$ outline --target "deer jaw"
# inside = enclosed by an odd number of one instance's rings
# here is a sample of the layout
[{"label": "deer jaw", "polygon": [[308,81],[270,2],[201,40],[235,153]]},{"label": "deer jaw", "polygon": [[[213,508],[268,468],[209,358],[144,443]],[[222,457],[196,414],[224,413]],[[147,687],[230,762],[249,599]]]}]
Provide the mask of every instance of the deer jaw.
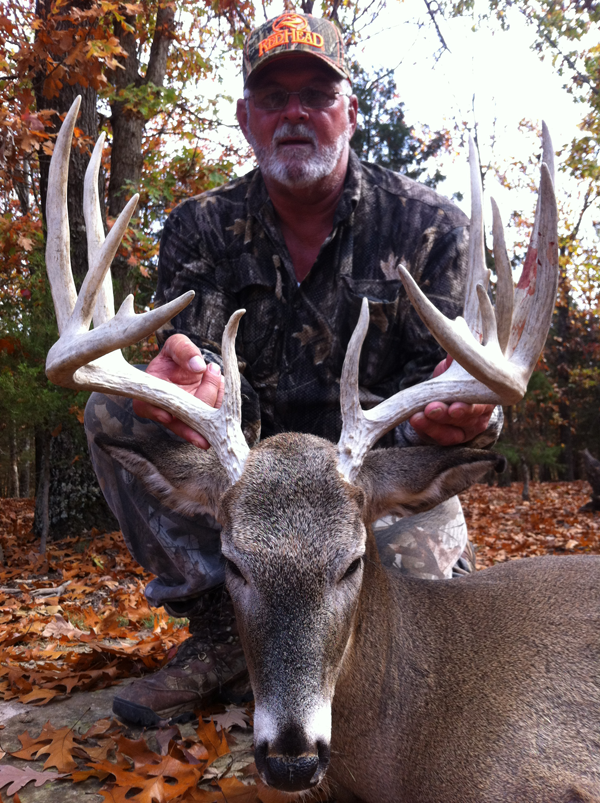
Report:
[{"label": "deer jaw", "polygon": [[255,753],[257,767],[265,783],[290,792],[308,789],[320,783],[328,767],[331,732],[331,707],[336,682],[352,632],[362,581],[366,531],[362,520],[363,492],[344,481],[336,468],[336,449],[327,442],[307,436],[287,435],[271,439],[251,452],[241,480],[225,494],[222,504],[222,551],[227,561],[226,580],[234,605],[255,696]]}]

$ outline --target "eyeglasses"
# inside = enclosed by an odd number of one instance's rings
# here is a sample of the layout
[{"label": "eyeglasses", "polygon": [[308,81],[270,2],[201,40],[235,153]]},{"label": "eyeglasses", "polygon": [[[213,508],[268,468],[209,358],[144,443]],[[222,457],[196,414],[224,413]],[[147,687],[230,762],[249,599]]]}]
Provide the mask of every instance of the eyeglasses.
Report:
[{"label": "eyeglasses", "polygon": [[248,94],[248,97],[252,97],[256,108],[268,111],[281,111],[285,109],[291,95],[297,95],[302,106],[306,109],[323,109],[333,106],[336,101],[338,96],[350,96],[346,93],[337,91],[328,92],[310,87],[305,87],[299,91],[291,92],[281,89],[260,91]]}]

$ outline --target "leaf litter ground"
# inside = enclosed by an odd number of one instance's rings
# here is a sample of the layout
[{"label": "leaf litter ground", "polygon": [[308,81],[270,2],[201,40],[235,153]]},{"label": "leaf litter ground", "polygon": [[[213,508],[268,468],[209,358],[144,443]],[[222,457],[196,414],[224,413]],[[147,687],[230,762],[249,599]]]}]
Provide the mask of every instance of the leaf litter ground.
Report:
[{"label": "leaf litter ground", "polygon": [[[95,692],[161,667],[188,635],[187,621],[170,618],[163,610],[150,610],[142,592],[150,576],[130,558],[119,532],[103,534],[94,531],[50,544],[46,557],[39,556],[31,527],[34,507],[30,500],[0,500],[0,544],[5,556],[0,571],[0,699],[27,704],[32,709],[69,700],[77,692]],[[56,725],[47,722],[33,733],[17,733],[21,748],[3,751],[0,729],[0,799],[27,800],[53,801],[60,784],[76,785],[93,800],[126,803],[194,802],[280,803],[285,797],[261,785],[251,761],[251,710],[216,708],[199,713],[194,723],[133,730],[107,716],[89,724],[82,719]],[[521,485],[502,488],[477,485],[461,496],[471,538],[477,547],[477,568],[528,556],[551,554],[600,553],[600,517],[578,511],[589,500],[589,487],[585,482],[531,484],[529,503],[521,499]],[[30,797],[28,791],[51,781],[52,794]]]}]

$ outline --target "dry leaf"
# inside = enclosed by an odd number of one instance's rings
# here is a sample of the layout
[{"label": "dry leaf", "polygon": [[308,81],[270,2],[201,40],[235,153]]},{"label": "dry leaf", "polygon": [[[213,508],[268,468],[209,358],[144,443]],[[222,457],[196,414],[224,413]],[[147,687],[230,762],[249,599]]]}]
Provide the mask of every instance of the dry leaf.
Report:
[{"label": "dry leaf", "polygon": [[49,772],[40,772],[28,767],[23,770],[7,765],[0,765],[0,789],[9,784],[8,788],[5,792],[9,795],[14,795],[28,783],[34,781],[36,788],[47,782],[56,780],[65,777],[63,774]]},{"label": "dry leaf", "polygon": [[86,634],[83,631],[75,627],[62,616],[59,614],[54,616],[53,620],[48,624],[42,633],[42,636],[46,638],[58,638],[65,636],[70,639],[77,639]]},{"label": "dry leaf", "polygon": [[227,707],[226,713],[212,715],[212,718],[215,723],[217,731],[224,730],[229,730],[231,727],[236,726],[246,730],[249,726],[249,722],[250,718],[246,710],[235,706]]}]

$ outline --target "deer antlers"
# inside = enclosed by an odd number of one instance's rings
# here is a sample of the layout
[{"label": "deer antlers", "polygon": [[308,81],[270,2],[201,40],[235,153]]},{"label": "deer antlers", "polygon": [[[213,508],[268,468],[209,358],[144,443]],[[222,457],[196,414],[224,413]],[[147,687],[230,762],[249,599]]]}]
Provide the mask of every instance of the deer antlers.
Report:
[{"label": "deer antlers", "polygon": [[521,277],[513,296],[512,278],[497,206],[493,201],[494,250],[498,274],[496,315],[487,294],[489,272],[485,265],[480,169],[474,144],[470,141],[470,155],[472,208],[465,316],[451,322],[431,304],[404,267],[399,265],[400,275],[409,298],[424,322],[439,343],[455,359],[450,368],[438,377],[404,390],[367,411],[361,410],[358,393],[358,361],[369,322],[368,302],[364,299],[358,324],[350,341],[343,368],[340,391],[343,425],[338,450],[339,471],[351,482],[355,478],[367,452],[380,437],[432,401],[458,401],[508,405],[520,400],[526,392],[528,382],[543,348],[551,320],[558,283],[558,257],[557,212],[553,186],[553,151],[548,129],[543,125],[543,161],[534,228]]},{"label": "deer antlers", "polygon": [[[100,391],[144,400],[169,412],[205,436],[217,453],[233,484],[240,478],[249,450],[241,429],[241,399],[239,374],[234,344],[238,323],[245,310],[238,310],[230,319],[223,335],[222,347],[225,381],[225,392],[221,409],[214,409],[174,385],[138,370],[126,362],[120,351],[122,347],[134,344],[160,327],[190,303],[195,293],[191,291],[157,309],[138,315],[133,310],[133,296],[128,296],[115,315],[110,265],[136,205],[138,196],[131,199],[105,239],[98,200],[98,174],[104,135],[99,138],[86,172],[84,190],[84,214],[88,238],[89,270],[77,297],[70,264],[70,241],[67,208],[67,185],[70,145],[80,102],[78,97],[68,112],[58,135],[50,168],[47,207],[48,228],[46,262],[61,337],[47,354],[46,373],[55,384],[73,388]],[[88,330],[93,317],[94,329]]]},{"label": "deer antlers", "polygon": [[[470,148],[472,215],[465,316],[450,322],[430,303],[404,268],[399,269],[407,294],[430,331],[455,360],[444,374],[397,394],[368,411],[361,410],[358,392],[358,362],[369,321],[368,302],[364,298],[358,324],[351,338],[343,368],[340,390],[343,424],[338,450],[340,471],[349,482],[354,480],[368,450],[381,436],[433,400],[511,404],[521,398],[541,352],[551,320],[558,278],[557,214],[553,188],[553,158],[550,138],[544,125],[542,174],[534,227],[522,275],[514,293],[499,214],[493,202],[495,256],[498,273],[496,314],[486,293],[490,273],[485,267],[480,171],[473,143]],[[223,334],[222,349],[226,390],[220,410],[214,409],[174,385],[135,369],[126,362],[119,349],[138,342],[181,311],[194,298],[192,291],[155,310],[136,316],[130,295],[115,315],[109,267],[137,202],[137,195],[129,202],[105,239],[102,225],[97,186],[103,136],[97,142],[85,176],[84,209],[88,241],[89,269],[78,297],[70,268],[67,184],[70,145],[80,100],[76,100],[65,118],[55,146],[50,169],[47,209],[48,232],[46,261],[61,336],[47,355],[46,375],[59,386],[95,390],[140,399],[163,408],[205,436],[215,450],[233,485],[240,478],[249,450],[241,429],[240,379],[234,345],[238,324],[244,310],[233,313]]]}]

